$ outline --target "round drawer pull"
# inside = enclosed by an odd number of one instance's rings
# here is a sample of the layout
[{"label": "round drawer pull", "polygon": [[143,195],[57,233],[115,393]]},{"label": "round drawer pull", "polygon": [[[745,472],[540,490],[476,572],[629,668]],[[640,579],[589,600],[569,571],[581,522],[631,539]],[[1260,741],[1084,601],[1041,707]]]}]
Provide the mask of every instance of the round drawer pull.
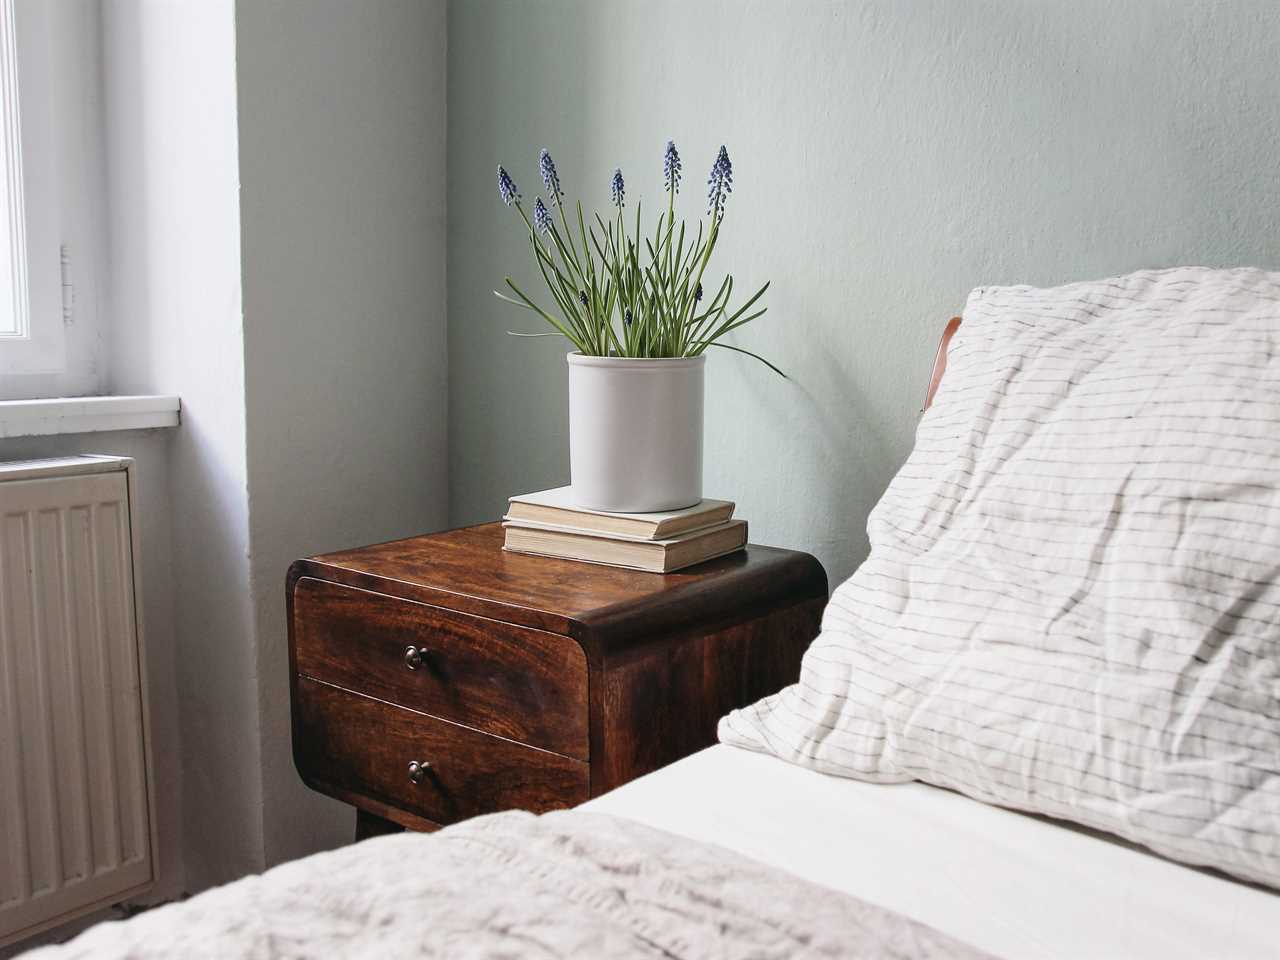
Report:
[{"label": "round drawer pull", "polygon": [[408,775],[410,780],[416,784],[420,784],[425,778],[430,766],[429,762],[415,760],[408,763]]},{"label": "round drawer pull", "polygon": [[411,645],[406,648],[404,655],[404,661],[408,669],[415,670],[422,666],[425,649],[420,649],[415,646]]}]

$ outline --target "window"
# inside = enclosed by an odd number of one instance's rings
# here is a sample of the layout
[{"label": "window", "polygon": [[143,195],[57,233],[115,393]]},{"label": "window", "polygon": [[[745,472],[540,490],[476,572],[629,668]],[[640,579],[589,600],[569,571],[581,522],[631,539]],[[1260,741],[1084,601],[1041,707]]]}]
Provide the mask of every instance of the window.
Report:
[{"label": "window", "polygon": [[[94,290],[101,244],[95,232],[102,221],[101,116],[96,102],[100,85],[99,5],[76,0],[0,0],[0,400],[97,393],[103,384]],[[80,296],[82,279],[88,289]]]}]

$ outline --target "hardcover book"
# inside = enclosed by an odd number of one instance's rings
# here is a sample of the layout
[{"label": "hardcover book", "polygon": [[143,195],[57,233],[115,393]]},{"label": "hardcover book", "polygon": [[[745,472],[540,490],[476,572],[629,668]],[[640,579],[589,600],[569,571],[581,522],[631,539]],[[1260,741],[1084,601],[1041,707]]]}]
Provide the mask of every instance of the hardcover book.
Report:
[{"label": "hardcover book", "polygon": [[732,517],[736,505],[730,501],[703,499],[700,503],[681,510],[651,513],[612,513],[593,511],[576,506],[573,502],[571,486],[511,497],[504,520],[522,523],[529,522],[546,527],[597,535],[617,536],[640,540],[660,540],[723,524]]},{"label": "hardcover book", "polygon": [[658,573],[669,573],[740,549],[747,543],[747,523],[743,520],[731,520],[677,537],[655,540],[622,539],[542,526],[526,526],[505,521],[505,549],[514,552],[599,563]]}]

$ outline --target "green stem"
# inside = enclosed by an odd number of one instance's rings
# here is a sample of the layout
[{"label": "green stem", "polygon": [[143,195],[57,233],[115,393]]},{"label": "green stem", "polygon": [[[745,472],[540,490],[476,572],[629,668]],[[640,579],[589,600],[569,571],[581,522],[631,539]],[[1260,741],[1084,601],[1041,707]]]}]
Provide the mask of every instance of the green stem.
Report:
[{"label": "green stem", "polygon": [[750,356],[764,364],[784,379],[790,379],[784,372],[764,358],[748,350],[727,344],[719,343],[712,343],[706,345],[729,350]]}]

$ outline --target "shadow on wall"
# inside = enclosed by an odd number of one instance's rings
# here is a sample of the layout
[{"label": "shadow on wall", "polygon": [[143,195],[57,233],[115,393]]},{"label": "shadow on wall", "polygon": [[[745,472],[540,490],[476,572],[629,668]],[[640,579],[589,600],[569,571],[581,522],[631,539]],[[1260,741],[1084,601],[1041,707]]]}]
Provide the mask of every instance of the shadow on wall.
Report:
[{"label": "shadow on wall", "polygon": [[493,170],[502,161],[532,197],[538,148],[553,149],[563,177],[589,209],[608,204],[606,173],[621,165],[635,196],[652,196],[660,179],[660,144],[673,137],[687,162],[686,213],[698,212],[702,172],[722,141],[734,157],[735,181],[729,225],[714,264],[742,281],[772,279],[768,313],[736,341],[773,359],[797,380],[789,392],[759,383],[721,356],[707,370],[707,491],[737,500],[756,540],[813,551],[837,584],[865,555],[865,517],[909,451],[936,338],[972,287],[996,282],[1050,284],[1181,262],[1280,264],[1280,179],[1260,176],[1280,149],[1280,72],[1273,69],[1280,28],[1272,3],[1124,5],[1088,0],[1065,5],[705,2],[598,0],[537,5],[470,0],[450,5],[449,129],[450,489],[453,521],[491,518],[507,496],[563,475],[561,369],[500,335],[514,320],[490,294],[505,273],[536,287],[525,244],[493,190]]}]

